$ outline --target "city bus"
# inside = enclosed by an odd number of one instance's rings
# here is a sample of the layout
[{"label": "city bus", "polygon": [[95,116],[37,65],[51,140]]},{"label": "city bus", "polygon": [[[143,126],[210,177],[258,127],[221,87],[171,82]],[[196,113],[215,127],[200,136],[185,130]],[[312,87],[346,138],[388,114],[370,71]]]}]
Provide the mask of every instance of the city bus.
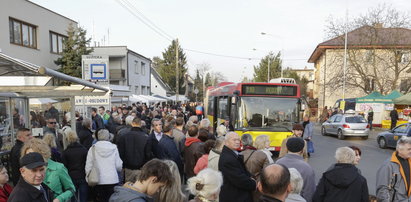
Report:
[{"label": "city bus", "polygon": [[204,103],[206,117],[210,120],[213,125],[214,131],[220,124],[228,124],[229,128],[241,135],[248,133],[255,139],[258,135],[268,135],[271,142],[269,150],[274,151],[280,151],[282,142],[286,138],[292,135],[292,124],[302,121],[303,110],[306,106],[300,96],[300,88],[293,79],[283,78],[278,79],[273,79],[268,83],[240,83],[224,82],[215,87],[208,87]]}]

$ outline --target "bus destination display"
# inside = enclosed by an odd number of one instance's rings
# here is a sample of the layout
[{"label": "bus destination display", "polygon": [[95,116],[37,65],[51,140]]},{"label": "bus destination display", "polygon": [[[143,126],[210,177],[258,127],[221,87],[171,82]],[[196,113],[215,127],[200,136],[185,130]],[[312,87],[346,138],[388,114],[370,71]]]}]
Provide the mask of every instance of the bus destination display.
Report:
[{"label": "bus destination display", "polygon": [[297,94],[297,87],[295,86],[290,86],[272,85],[243,85],[242,88],[243,95],[269,95],[288,96],[296,96]]}]

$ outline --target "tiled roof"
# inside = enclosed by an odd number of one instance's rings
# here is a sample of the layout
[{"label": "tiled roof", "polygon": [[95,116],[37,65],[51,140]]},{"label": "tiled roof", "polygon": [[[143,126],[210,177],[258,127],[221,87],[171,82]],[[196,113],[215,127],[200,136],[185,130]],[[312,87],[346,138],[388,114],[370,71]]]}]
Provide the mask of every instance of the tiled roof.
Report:
[{"label": "tiled roof", "polygon": [[[411,48],[411,30],[404,28],[381,28],[369,26],[363,26],[352,31],[348,33],[347,42],[348,48]],[[322,54],[326,49],[339,49],[344,47],[344,43],[345,35],[342,35],[335,38],[326,41],[319,44],[314,51],[310,57],[308,62],[314,63]]]}]

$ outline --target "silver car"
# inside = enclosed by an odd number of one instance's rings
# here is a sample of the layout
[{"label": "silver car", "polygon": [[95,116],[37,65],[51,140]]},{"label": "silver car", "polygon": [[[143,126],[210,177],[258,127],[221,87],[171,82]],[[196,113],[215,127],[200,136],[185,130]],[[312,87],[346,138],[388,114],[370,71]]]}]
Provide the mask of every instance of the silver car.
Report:
[{"label": "silver car", "polygon": [[369,133],[369,125],[365,119],[362,116],[350,114],[336,114],[328,119],[327,121],[322,124],[322,126],[321,131],[322,135],[332,134],[333,135],[337,135],[339,139],[343,139],[347,136],[360,136],[364,139],[368,139]]}]

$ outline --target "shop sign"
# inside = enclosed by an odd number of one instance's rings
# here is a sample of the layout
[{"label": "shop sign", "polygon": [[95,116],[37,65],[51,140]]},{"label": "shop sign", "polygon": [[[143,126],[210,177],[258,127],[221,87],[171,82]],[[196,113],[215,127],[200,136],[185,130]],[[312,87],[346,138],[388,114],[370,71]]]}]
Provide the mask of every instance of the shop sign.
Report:
[{"label": "shop sign", "polygon": [[394,109],[394,104],[385,104],[385,110],[390,111]]},{"label": "shop sign", "polygon": [[85,105],[92,106],[109,105],[110,103],[110,97],[108,93],[107,95],[103,96],[75,96],[75,105]]},{"label": "shop sign", "polygon": [[356,106],[356,111],[360,111],[365,112],[369,111],[372,107],[373,111],[374,112],[383,112],[384,106],[384,104],[378,103],[357,103]]}]

